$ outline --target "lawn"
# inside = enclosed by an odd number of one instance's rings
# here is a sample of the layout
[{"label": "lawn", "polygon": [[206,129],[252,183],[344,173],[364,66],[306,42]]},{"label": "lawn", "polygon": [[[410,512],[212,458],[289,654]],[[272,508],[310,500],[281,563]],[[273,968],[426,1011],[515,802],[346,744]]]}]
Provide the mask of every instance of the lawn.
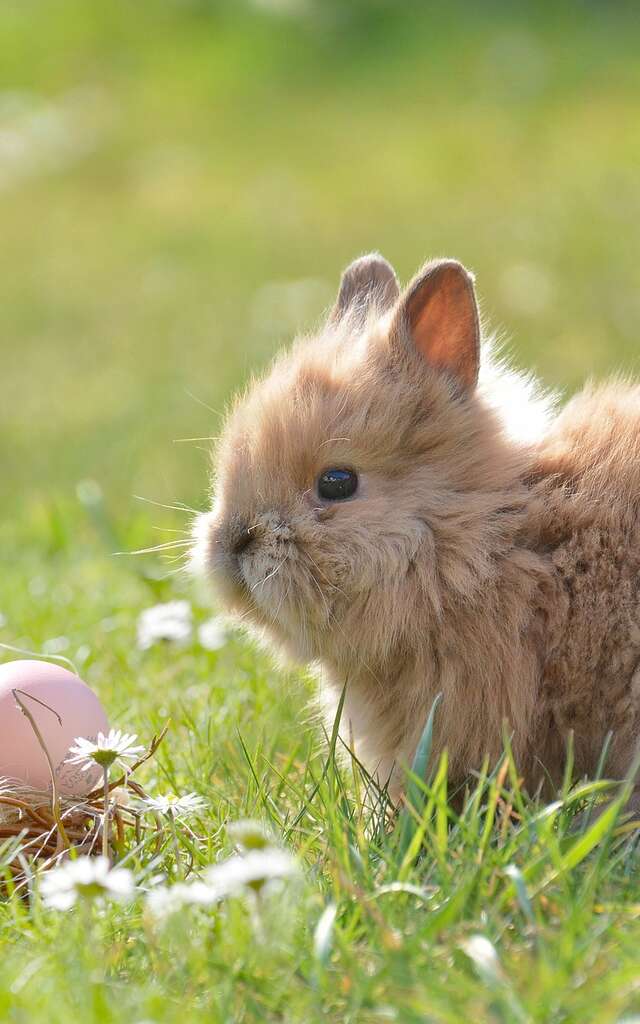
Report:
[{"label": "lawn", "polygon": [[[32,879],[30,902],[5,890],[0,898],[0,1021],[25,1022],[319,1021],[354,1022],[631,1022],[640,1011],[640,853],[614,813],[588,819],[575,816],[594,792],[569,775],[556,803],[546,807],[522,795],[510,757],[478,779],[461,814],[447,805],[446,765],[431,765],[429,785],[413,787],[416,814],[394,822],[358,768],[339,759],[315,718],[311,675],[278,666],[248,638],[230,626],[211,643],[201,629],[213,615],[207,593],[180,571],[184,552],[126,554],[185,536],[191,512],[207,503],[208,442],[232,393],[299,329],[310,329],[330,302],[343,264],[363,251],[378,247],[406,279],[429,255],[456,255],[475,271],[485,317],[506,336],[514,359],[567,393],[588,376],[638,371],[640,165],[640,15],[635,4],[448,4],[433,12],[426,5],[378,0],[110,0],[7,0],[0,8],[0,222],[2,226],[0,475],[0,642],[20,649],[70,658],[105,703],[112,723],[147,742],[167,724],[167,736],[139,777],[149,794],[199,794],[204,806],[156,845],[128,843],[125,858],[140,891],[124,904],[46,909]],[[148,893],[226,862],[235,843],[227,824],[256,818],[299,868],[276,889],[242,891],[206,907],[185,905],[171,915],[153,914]],[[189,601],[194,625],[185,643],[138,644],[137,619],[147,608],[173,600]],[[14,853],[0,843],[0,871]]]}]

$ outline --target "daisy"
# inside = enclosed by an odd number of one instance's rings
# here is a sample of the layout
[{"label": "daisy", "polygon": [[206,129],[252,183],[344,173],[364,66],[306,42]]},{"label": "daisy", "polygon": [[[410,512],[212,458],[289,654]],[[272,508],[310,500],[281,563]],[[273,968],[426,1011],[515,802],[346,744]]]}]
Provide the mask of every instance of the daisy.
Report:
[{"label": "daisy", "polygon": [[112,764],[117,763],[126,770],[129,766],[126,761],[134,761],[145,748],[139,745],[134,745],[137,738],[136,734],[128,734],[121,731],[112,729],[106,736],[100,731],[95,741],[80,737],[75,738],[75,746],[70,747],[69,752],[72,756],[66,758],[66,763],[80,765],[82,771],[86,771],[96,764],[100,765],[103,769],[108,769]]},{"label": "daisy", "polygon": [[265,849],[274,845],[274,839],[259,821],[247,819],[228,823],[226,828],[228,836],[240,849],[245,851]]},{"label": "daisy", "polygon": [[147,897],[147,907],[153,916],[159,918],[167,917],[187,906],[211,906],[222,901],[227,897],[239,894],[245,889],[259,896],[264,888],[299,873],[298,863],[291,855],[282,850],[273,849],[255,850],[245,855],[234,855],[225,861],[210,867],[205,872],[204,879],[188,883],[179,882],[169,887],[160,886],[152,890]]},{"label": "daisy", "polygon": [[206,885],[221,899],[238,893],[247,888],[259,894],[267,885],[297,875],[300,867],[294,857],[285,851],[272,848],[254,849],[244,855],[234,855],[226,860],[207,869],[204,876]]},{"label": "daisy", "polygon": [[45,906],[51,909],[68,910],[80,899],[91,899],[98,898],[122,901],[133,898],[135,887],[132,874],[128,869],[111,867],[107,858],[101,856],[93,858],[84,856],[72,861],[68,861],[52,869],[45,874],[40,885],[40,892]]},{"label": "daisy", "polygon": [[179,820],[203,810],[207,803],[195,793],[191,792],[182,796],[166,795],[161,795],[154,797],[148,797],[141,802],[145,808],[156,813]]},{"label": "daisy", "polygon": [[185,643],[190,639],[193,627],[191,606],[187,600],[176,600],[159,604],[145,610],[139,615],[137,625],[137,640],[139,649],[146,650],[159,641],[170,641],[178,643]]},{"label": "daisy", "polygon": [[210,651],[215,651],[221,649],[225,644],[227,640],[227,625],[223,616],[217,616],[209,619],[199,626],[197,632],[199,642],[202,647]]},{"label": "daisy", "polygon": [[146,905],[153,917],[160,918],[167,917],[190,905],[203,906],[209,906],[218,901],[218,897],[205,882],[199,881],[189,883],[179,882],[169,887],[165,886],[160,886],[152,890],[147,896]]},{"label": "daisy", "polygon": [[503,981],[504,973],[495,948],[488,938],[479,934],[474,934],[461,943],[461,947],[474,964],[479,974],[486,980],[493,983]]},{"label": "daisy", "polygon": [[95,741],[80,737],[76,738],[75,745],[69,748],[70,757],[67,757],[65,763],[80,765],[82,771],[87,771],[96,764],[102,767],[104,795],[104,812],[102,832],[102,854],[107,859],[109,851],[109,804],[110,800],[109,771],[113,764],[117,762],[126,772],[131,766],[126,762],[135,760],[145,750],[143,746],[135,745],[136,735],[124,733],[120,730],[110,730],[106,736],[100,731]]}]

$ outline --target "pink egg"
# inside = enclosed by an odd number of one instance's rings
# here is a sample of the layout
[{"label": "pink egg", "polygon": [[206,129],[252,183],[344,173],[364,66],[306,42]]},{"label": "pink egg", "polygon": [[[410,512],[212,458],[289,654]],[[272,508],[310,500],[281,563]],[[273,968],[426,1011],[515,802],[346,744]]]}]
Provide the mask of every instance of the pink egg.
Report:
[{"label": "pink egg", "polygon": [[82,771],[81,767],[64,763],[77,736],[95,740],[99,731],[107,733],[108,725],[106,715],[97,697],[84,682],[70,671],[55,664],[34,660],[18,660],[0,665],[0,776],[37,789],[51,790],[51,780],[47,760],[29,721],[17,705],[13,690],[21,691],[17,694],[36,722],[53,764],[59,793],[69,796],[83,796],[98,783],[102,775],[99,768]]}]

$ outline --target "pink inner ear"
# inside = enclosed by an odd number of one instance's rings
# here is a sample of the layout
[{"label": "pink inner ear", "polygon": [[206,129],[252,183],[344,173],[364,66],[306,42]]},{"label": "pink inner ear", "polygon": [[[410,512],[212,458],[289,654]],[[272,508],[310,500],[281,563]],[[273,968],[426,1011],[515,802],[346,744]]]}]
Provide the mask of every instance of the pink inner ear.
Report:
[{"label": "pink inner ear", "polygon": [[407,314],[414,345],[430,365],[454,376],[466,390],[472,390],[477,381],[479,366],[479,330],[478,317],[471,279],[460,265],[445,265],[435,266],[417,285],[407,302]]}]

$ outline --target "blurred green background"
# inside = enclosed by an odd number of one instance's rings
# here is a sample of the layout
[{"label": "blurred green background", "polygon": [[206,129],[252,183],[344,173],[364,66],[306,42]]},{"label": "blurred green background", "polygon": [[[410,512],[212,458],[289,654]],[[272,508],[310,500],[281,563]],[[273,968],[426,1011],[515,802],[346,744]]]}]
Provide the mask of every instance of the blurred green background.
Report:
[{"label": "blurred green background", "polygon": [[75,503],[78,481],[97,481],[113,520],[122,524],[152,515],[131,496],[200,506],[205,499],[207,458],[200,445],[177,440],[215,434],[229,393],[299,328],[311,326],[331,299],[343,264],[366,249],[380,248],[406,279],[427,256],[455,255],[475,270],[485,315],[509,336],[517,362],[537,369],[549,384],[573,388],[587,375],[636,369],[640,303],[640,19],[638,4],[422,4],[344,0],[173,0],[60,0],[4,0],[0,8],[0,141],[1,309],[0,512],[6,535],[28,544],[33,520]]}]

